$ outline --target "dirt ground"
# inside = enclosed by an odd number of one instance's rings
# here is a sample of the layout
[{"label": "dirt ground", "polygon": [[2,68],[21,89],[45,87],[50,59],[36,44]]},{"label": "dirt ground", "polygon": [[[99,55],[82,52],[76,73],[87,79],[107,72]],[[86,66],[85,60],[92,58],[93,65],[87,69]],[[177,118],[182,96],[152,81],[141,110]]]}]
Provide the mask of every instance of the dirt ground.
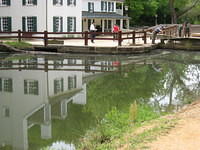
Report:
[{"label": "dirt ground", "polygon": [[177,125],[171,130],[170,131],[168,135],[158,137],[158,139],[148,145],[149,148],[147,149],[154,150],[200,150],[200,101],[197,101],[189,105],[182,109],[182,111],[176,114],[176,117],[179,118]]}]

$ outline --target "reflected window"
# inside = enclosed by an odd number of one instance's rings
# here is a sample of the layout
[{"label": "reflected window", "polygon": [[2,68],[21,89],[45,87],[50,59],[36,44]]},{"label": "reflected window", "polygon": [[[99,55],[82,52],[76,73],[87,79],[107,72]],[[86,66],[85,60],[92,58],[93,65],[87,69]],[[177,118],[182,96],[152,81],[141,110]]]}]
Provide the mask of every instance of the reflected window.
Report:
[{"label": "reflected window", "polygon": [[1,62],[0,63],[0,67],[1,67],[4,68],[2,67],[8,68],[12,68],[12,61],[3,61]]},{"label": "reflected window", "polygon": [[36,64],[38,63],[37,58],[30,58],[32,59],[27,59],[23,61],[24,67],[27,68],[37,68],[38,65]]},{"label": "reflected window", "polygon": [[13,83],[11,78],[0,78],[0,92],[4,91],[5,92],[12,92],[13,90]]},{"label": "reflected window", "polygon": [[113,69],[112,64],[112,62],[108,62],[104,61],[105,62],[101,62],[101,70],[104,71],[109,71]]},{"label": "reflected window", "polygon": [[68,64],[76,64],[76,59],[68,59]]},{"label": "reflected window", "polygon": [[68,79],[68,88],[69,90],[73,89],[77,87],[76,84],[77,80],[77,76],[69,76]]},{"label": "reflected window", "polygon": [[63,66],[63,61],[59,60],[56,60],[52,63],[54,63],[53,66],[54,64],[54,69],[62,68]]},{"label": "reflected window", "polygon": [[64,91],[64,82],[63,78],[58,78],[60,79],[55,79],[54,82],[54,94],[60,93]]},{"label": "reflected window", "polygon": [[24,80],[24,94],[29,95],[39,95],[39,84],[37,80]]},{"label": "reflected window", "polygon": [[3,117],[10,117],[10,111],[8,107],[7,106],[3,106],[3,110],[2,108],[3,112]]}]

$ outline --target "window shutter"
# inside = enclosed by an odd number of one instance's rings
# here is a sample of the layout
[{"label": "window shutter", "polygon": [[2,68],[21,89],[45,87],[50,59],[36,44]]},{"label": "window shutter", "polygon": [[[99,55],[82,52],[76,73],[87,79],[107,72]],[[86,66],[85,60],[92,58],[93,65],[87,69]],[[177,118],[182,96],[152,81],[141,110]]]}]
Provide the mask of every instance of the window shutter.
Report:
[{"label": "window shutter", "polygon": [[13,84],[12,79],[10,79],[8,80],[9,84],[8,82],[9,86],[9,92],[13,92]]},{"label": "window shutter", "polygon": [[53,0],[53,5],[56,5],[57,1],[58,0]]},{"label": "window shutter", "polygon": [[74,17],[74,32],[76,32],[76,17]]},{"label": "window shutter", "polygon": [[56,87],[57,85],[57,80],[54,80],[54,94],[58,93],[57,92],[56,88],[57,89]]},{"label": "window shutter", "polygon": [[64,89],[64,81],[62,77],[61,79],[61,90],[63,93]]},{"label": "window shutter", "polygon": [[22,17],[22,31],[24,31],[25,33],[26,29],[26,17]]},{"label": "window shutter", "polygon": [[56,32],[56,23],[57,17],[53,17],[53,32]]},{"label": "window shutter", "polygon": [[11,17],[6,18],[8,19],[8,32],[11,32],[12,30],[12,21]]},{"label": "window shutter", "polygon": [[90,13],[91,9],[91,3],[89,1],[88,6],[88,10]]},{"label": "window shutter", "polygon": [[67,17],[67,32],[70,32],[70,17]]},{"label": "window shutter", "polygon": [[105,2],[101,1],[101,11],[103,11],[104,3]]},{"label": "window shutter", "polygon": [[33,18],[33,32],[37,32],[37,17],[33,17],[32,20]]},{"label": "window shutter", "polygon": [[70,90],[71,89],[70,84],[70,77],[68,77],[68,90]]},{"label": "window shutter", "polygon": [[7,6],[10,6],[10,0],[7,0]]},{"label": "window shutter", "polygon": [[108,3],[106,2],[105,2],[105,11],[107,11],[107,7]]},{"label": "window shutter", "polygon": [[34,0],[33,3],[35,5],[37,5],[37,0]]},{"label": "window shutter", "polygon": [[75,74],[74,79],[74,88],[77,88],[77,76]]},{"label": "window shutter", "polygon": [[1,20],[2,18],[0,16],[0,33],[2,31],[1,28]]},{"label": "window shutter", "polygon": [[60,17],[60,32],[63,32],[63,17]]},{"label": "window shutter", "polygon": [[33,82],[35,83],[35,89],[36,87],[35,92],[34,94],[37,95],[39,95],[39,85],[38,81]]},{"label": "window shutter", "polygon": [[74,0],[74,6],[76,6],[76,0]]},{"label": "window shutter", "polygon": [[27,88],[28,85],[26,80],[24,80],[24,94],[28,94],[28,86]]},{"label": "window shutter", "polygon": [[0,78],[0,91],[2,91],[2,78]]},{"label": "window shutter", "polygon": [[22,0],[22,5],[26,5],[26,0]]}]

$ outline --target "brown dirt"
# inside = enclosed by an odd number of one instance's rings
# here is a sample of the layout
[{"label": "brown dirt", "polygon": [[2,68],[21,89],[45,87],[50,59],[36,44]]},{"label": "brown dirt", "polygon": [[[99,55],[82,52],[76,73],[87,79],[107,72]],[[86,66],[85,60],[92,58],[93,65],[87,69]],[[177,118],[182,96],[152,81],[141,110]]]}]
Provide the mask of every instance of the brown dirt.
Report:
[{"label": "brown dirt", "polygon": [[183,108],[181,112],[177,113],[175,116],[179,119],[177,124],[174,128],[170,130],[169,134],[165,135],[166,136],[161,136],[155,141],[149,144],[148,145],[149,148],[147,149],[154,150],[200,150],[200,101],[197,101],[192,104],[187,106],[188,107]]}]

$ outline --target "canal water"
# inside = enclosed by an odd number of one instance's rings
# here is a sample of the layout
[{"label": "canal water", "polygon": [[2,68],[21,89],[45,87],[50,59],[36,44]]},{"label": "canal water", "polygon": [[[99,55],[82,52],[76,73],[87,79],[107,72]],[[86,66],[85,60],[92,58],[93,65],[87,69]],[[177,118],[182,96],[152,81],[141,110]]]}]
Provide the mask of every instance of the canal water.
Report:
[{"label": "canal water", "polygon": [[76,55],[42,54],[38,55],[24,54],[0,54],[0,149],[4,150],[37,150],[48,146],[55,147],[59,147],[63,146],[71,150],[75,150],[76,145],[81,137],[83,137],[87,130],[94,128],[104,115],[114,107],[122,111],[126,111],[133,102],[144,103],[153,106],[155,112],[159,113],[179,110],[185,104],[190,103],[198,98],[200,89],[200,53],[196,52],[192,52],[188,53],[184,52],[157,51],[150,54],[128,56]]}]

